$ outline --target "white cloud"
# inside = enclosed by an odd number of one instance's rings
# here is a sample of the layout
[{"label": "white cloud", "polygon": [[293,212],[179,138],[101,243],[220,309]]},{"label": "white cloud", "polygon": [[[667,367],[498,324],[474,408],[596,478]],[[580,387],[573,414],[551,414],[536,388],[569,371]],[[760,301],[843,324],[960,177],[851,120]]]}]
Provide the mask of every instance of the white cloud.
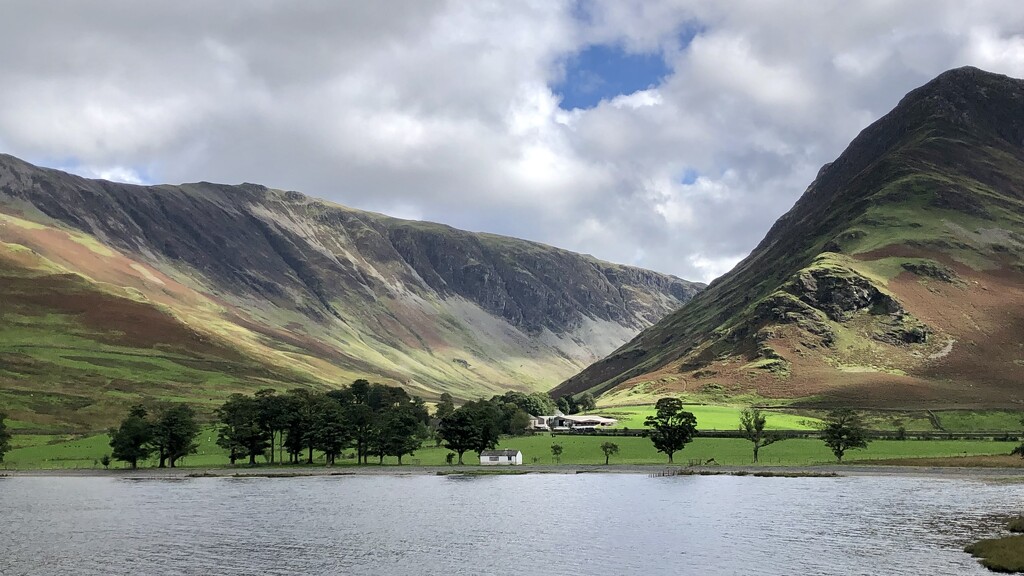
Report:
[{"label": "white cloud", "polygon": [[[1024,7],[1015,3],[909,0],[901,2],[656,0],[618,0],[449,3],[440,1],[262,3],[248,7],[197,0],[151,5],[63,0],[44,5],[28,0],[6,2],[0,33],[0,151],[95,176],[133,182],[248,181],[301,191],[353,206],[531,239],[705,281],[721,273],[755,245],[775,219],[790,207],[823,163],[833,160],[861,128],[893,107],[903,94],[948,68],[967,64],[1024,77]],[[657,87],[609,98],[588,110],[564,111],[549,87],[563,77],[566,59],[596,42],[664,56],[672,71]],[[701,176],[687,185],[684,173]]]}]

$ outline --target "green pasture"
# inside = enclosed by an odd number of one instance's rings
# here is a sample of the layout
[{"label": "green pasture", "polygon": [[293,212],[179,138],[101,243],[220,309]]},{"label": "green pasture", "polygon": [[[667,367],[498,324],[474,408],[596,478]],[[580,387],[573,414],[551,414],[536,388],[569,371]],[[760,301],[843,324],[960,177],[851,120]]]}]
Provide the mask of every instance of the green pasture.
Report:
[{"label": "green pasture", "polygon": [[[909,432],[1003,432],[1013,434],[1024,434],[1023,411],[991,410],[908,410],[904,411],[888,410],[859,411],[869,429],[881,431],[895,431],[901,426]],[[740,415],[747,405],[726,405],[686,404],[685,409],[693,413],[697,419],[698,430],[736,430],[739,426]],[[823,410],[800,410],[793,408],[761,410],[767,419],[767,428],[774,430],[818,430],[827,412]],[[619,421],[616,427],[633,429],[644,428],[644,419],[655,414],[654,405],[601,406],[590,413],[615,418]]]},{"label": "green pasture", "polygon": [[[549,465],[554,463],[549,446],[556,443],[564,447],[560,463],[568,465],[603,465],[604,457],[599,445],[607,441],[619,445],[620,453],[611,457],[611,463],[660,465],[667,462],[667,457],[655,451],[649,439],[638,437],[614,437],[541,434],[503,439],[499,447],[522,450],[525,464]],[[0,469],[53,469],[102,468],[98,462],[103,455],[110,453],[107,434],[76,438],[33,435],[15,435],[13,441],[14,449],[8,453]],[[879,440],[871,443],[866,450],[851,451],[845,458],[849,461],[1009,454],[1016,443],[976,440]],[[676,464],[687,464],[698,461],[705,462],[713,458],[716,463],[724,465],[745,465],[751,463],[751,444],[744,439],[697,438],[674,456]],[[761,465],[801,466],[830,463],[835,459],[821,441],[814,439],[792,439],[769,445],[761,450]],[[229,465],[226,453],[215,444],[216,432],[209,426],[199,436],[199,452],[180,461],[182,467],[223,467]],[[433,446],[432,442],[404,459],[405,464],[433,466],[443,466],[449,450]],[[463,460],[471,466],[479,461],[475,453],[467,452]],[[340,466],[355,465],[353,459],[342,459]],[[395,458],[385,458],[385,465],[398,464]],[[111,468],[121,468],[125,465],[117,461]],[[148,461],[143,466],[152,467],[156,462]],[[318,464],[323,459],[317,454]]]},{"label": "green pasture", "polygon": [[[698,430],[735,430],[739,428],[739,420],[744,407],[712,405],[686,405],[685,409],[693,413],[697,420]],[[645,427],[644,422],[648,416],[654,416],[656,411],[653,405],[639,405],[635,406],[618,406],[595,410],[591,413],[618,419],[617,428],[639,429]],[[766,428],[777,430],[812,430],[817,428],[821,421],[817,418],[767,410],[762,410],[767,419]]]}]

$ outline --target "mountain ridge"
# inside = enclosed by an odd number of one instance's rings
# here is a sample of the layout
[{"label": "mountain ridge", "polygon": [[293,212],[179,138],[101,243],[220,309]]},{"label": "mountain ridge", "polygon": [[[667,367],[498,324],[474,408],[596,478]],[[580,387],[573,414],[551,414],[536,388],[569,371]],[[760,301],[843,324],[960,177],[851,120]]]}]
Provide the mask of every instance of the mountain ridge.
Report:
[{"label": "mountain ridge", "polygon": [[[37,339],[48,333],[40,319],[60,308],[32,291],[64,291],[85,302],[99,292],[106,308],[146,306],[157,309],[169,334],[197,333],[215,352],[217,363],[233,357],[233,370],[263,377],[229,377],[230,384],[207,392],[212,399],[229,390],[298,385],[333,386],[364,376],[403,386],[430,400],[445,390],[463,398],[515,389],[535,391],[547,388],[617,346],[691,297],[702,285],[634,267],[615,264],[537,243],[497,235],[469,233],[441,224],[396,219],[257,185],[196,184],[140,186],[88,179],[32,165],[9,156],[0,156],[0,290],[8,290],[10,342],[33,330]],[[101,366],[121,361],[101,358],[86,366],[57,349],[24,358],[27,340],[0,354],[0,395],[20,396],[12,412],[34,418],[41,406],[27,407],[22,395],[33,390],[28,373],[52,370],[48,390],[60,405],[68,386],[60,372],[84,372],[92,388],[75,391],[74,401],[84,405],[99,393],[105,414],[116,404],[110,392],[113,380],[129,380],[134,376]],[[103,318],[80,306],[60,318],[86,340],[75,345],[98,350],[95,338],[125,346],[123,339],[104,336]],[[173,361],[193,365],[204,350],[181,342],[156,344],[190,357]],[[192,383],[222,378],[215,372],[187,374]],[[59,418],[88,422],[94,415],[70,415],[62,410]],[[175,382],[176,396],[187,397],[190,384]],[[139,387],[120,383],[134,397],[143,395]],[[117,349],[118,358],[131,356],[132,350]],[[180,377],[176,368],[165,371],[172,379]]]},{"label": "mountain ridge", "polygon": [[[936,319],[931,307],[937,304],[934,293],[969,302],[982,299],[968,284],[1001,283],[1005,299],[998,314],[1012,327],[1021,313],[1021,294],[1014,284],[999,281],[1000,274],[1018,278],[1024,241],[1024,200],[1020,192],[1024,177],[1024,82],[970,68],[948,71],[904,97],[893,110],[862,131],[833,163],[826,164],[793,208],[777,221],[751,254],[681,309],[640,334],[618,350],[557,387],[554,393],[615,391],[608,400],[642,389],[670,393],[713,385],[735,393],[782,399],[886,405],[903,400],[876,391],[888,385],[917,391],[919,402],[968,404],[971,396],[951,383],[954,360],[967,364],[963,345],[931,362],[919,360],[941,352],[930,347],[952,340],[983,340],[955,318]],[[993,393],[981,395],[980,404],[1014,405],[1022,400],[1011,373],[1024,357],[1010,349],[1000,356],[1002,374],[990,382],[971,383]],[[826,294],[844,290],[850,318],[831,316],[814,294],[821,279],[833,284]],[[906,342],[927,329],[931,341]],[[930,282],[930,293],[918,294],[918,284]]]}]

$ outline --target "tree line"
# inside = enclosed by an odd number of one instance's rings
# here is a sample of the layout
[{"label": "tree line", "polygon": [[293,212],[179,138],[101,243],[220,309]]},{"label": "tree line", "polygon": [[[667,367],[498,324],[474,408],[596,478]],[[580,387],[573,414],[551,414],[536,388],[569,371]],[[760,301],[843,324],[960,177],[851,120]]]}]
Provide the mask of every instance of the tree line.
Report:
[{"label": "tree line", "polygon": [[266,456],[270,463],[283,462],[286,453],[289,463],[313,463],[314,451],[322,452],[328,464],[333,465],[346,449],[353,448],[358,463],[367,463],[370,457],[396,456],[400,463],[404,456],[413,454],[427,436],[428,412],[423,399],[411,396],[401,387],[372,383],[360,378],[347,387],[326,392],[295,389],[281,395],[270,389],[258,391],[251,397],[240,394],[232,395],[217,412],[219,424],[217,444],[227,450],[230,463],[246,458],[254,466],[258,456]]},{"label": "tree line", "polygon": [[[460,465],[467,450],[480,451],[496,447],[500,435],[521,435],[529,426],[532,414],[552,414],[557,408],[555,401],[543,393],[528,394],[511,391],[504,394],[468,402],[457,409],[450,394],[442,394],[432,419],[422,398],[409,395],[403,388],[375,383],[360,379],[343,388],[324,392],[296,388],[281,394],[272,389],[260,390],[251,395],[233,394],[215,411],[217,422],[217,445],[226,450],[230,464],[246,459],[253,466],[261,456],[271,463],[280,462],[313,464],[314,452],[321,452],[330,466],[348,449],[354,450],[357,463],[368,463],[370,458],[396,457],[399,464],[431,437],[458,454]],[[157,455],[160,467],[175,466],[178,459],[196,451],[195,439],[200,429],[192,409],[184,405],[162,405],[153,411],[140,404],[131,408],[127,417],[109,432],[113,458],[126,462],[134,469],[140,462]]]}]

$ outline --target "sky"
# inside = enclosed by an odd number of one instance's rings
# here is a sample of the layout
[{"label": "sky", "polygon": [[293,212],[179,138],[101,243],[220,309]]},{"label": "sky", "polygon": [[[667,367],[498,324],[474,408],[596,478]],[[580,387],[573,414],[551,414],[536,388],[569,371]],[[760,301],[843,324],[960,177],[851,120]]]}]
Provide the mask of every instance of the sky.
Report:
[{"label": "sky", "polygon": [[665,0],[524,1],[487,0],[271,1],[3,0],[0,14],[0,152],[86,176],[136,183],[253,182],[405,218],[433,220],[464,229],[510,235],[705,282],[727,271],[757,244],[774,221],[792,206],[822,165],[834,159],[860,130],[895,106],[904,94],[947,69],[967,65],[1024,78],[1024,3],[1016,1],[862,0],[775,1]]}]

